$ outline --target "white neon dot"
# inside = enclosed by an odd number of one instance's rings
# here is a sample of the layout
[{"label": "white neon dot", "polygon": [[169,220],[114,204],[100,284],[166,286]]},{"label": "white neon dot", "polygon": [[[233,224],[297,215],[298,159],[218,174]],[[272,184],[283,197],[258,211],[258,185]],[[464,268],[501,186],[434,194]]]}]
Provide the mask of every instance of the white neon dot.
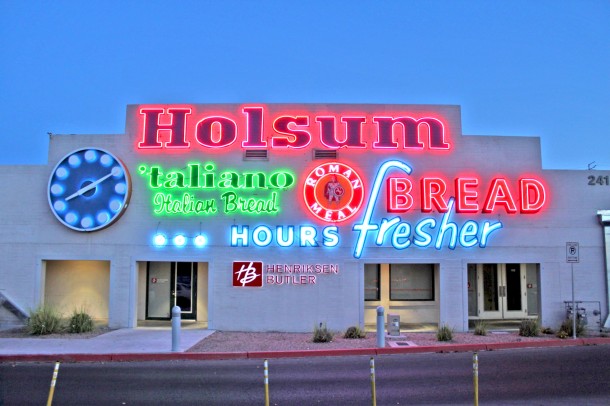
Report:
[{"label": "white neon dot", "polygon": [[110,210],[114,212],[118,212],[121,208],[122,207],[122,203],[120,200],[114,199],[110,202],[109,206]]},{"label": "white neon dot", "polygon": [[63,212],[66,208],[66,203],[60,199],[53,204],[54,209],[58,212]]},{"label": "white neon dot", "polygon": [[107,223],[110,219],[110,215],[108,212],[105,211],[99,212],[96,218],[99,224],[103,224]]},{"label": "white neon dot", "polygon": [[83,228],[91,228],[93,224],[93,218],[89,216],[85,216],[87,217],[83,217],[80,223]]},{"label": "white neon dot", "polygon": [[93,162],[97,159],[97,155],[96,151],[92,150],[89,150],[85,152],[84,157],[87,162]]},{"label": "white neon dot", "polygon": [[162,234],[156,234],[153,239],[154,244],[157,246],[164,246],[167,242],[167,238]]},{"label": "white neon dot", "polygon": [[60,195],[64,192],[64,189],[62,185],[58,184],[53,184],[50,189],[52,194],[55,195],[55,196]]},{"label": "white neon dot", "polygon": [[207,241],[206,237],[205,236],[200,234],[201,235],[197,235],[194,240],[194,244],[198,247],[202,247],[206,245]]},{"label": "white neon dot", "polygon": [[120,166],[116,166],[112,168],[111,172],[114,177],[118,177],[122,175],[123,173],[123,172]]},{"label": "white neon dot", "polygon": [[176,235],[173,240],[174,245],[179,246],[184,246],[186,243],[186,239],[184,235],[178,234],[180,235]]},{"label": "white neon dot", "polygon": [[69,175],[69,171],[65,167],[61,166],[63,167],[59,167],[56,172],[56,176],[60,179],[64,179]]},{"label": "white neon dot", "polygon": [[74,224],[77,222],[78,218],[78,217],[74,212],[70,212],[66,215],[65,220],[66,222],[70,224]]},{"label": "white neon dot", "polygon": [[119,194],[125,194],[127,189],[127,185],[124,183],[120,182],[115,185],[115,192]]},{"label": "white neon dot", "polygon": [[102,165],[106,166],[106,167],[111,165],[113,161],[113,159],[110,155],[106,154],[105,154],[101,156],[100,161]]},{"label": "white neon dot", "polygon": [[76,155],[71,155],[68,160],[69,164],[73,167],[77,167],[80,166],[81,162],[81,158]]}]

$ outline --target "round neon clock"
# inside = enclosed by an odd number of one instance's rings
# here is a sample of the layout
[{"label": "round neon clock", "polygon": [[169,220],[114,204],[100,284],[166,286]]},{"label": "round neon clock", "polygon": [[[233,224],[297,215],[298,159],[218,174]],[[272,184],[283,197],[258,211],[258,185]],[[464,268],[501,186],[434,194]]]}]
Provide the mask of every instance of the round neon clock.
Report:
[{"label": "round neon clock", "polygon": [[71,152],[58,163],[51,174],[48,186],[48,198],[51,209],[58,220],[67,227],[77,231],[93,231],[102,229],[114,223],[124,212],[128,205],[131,192],[131,183],[128,171],[120,160],[110,153],[104,150],[95,148],[86,148]]}]

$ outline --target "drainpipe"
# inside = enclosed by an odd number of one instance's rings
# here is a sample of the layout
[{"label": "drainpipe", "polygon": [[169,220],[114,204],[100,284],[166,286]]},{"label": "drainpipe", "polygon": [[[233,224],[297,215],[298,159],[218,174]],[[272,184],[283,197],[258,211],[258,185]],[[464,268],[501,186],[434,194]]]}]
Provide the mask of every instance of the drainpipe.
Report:
[{"label": "drainpipe", "polygon": [[610,210],[599,210],[597,213],[604,230],[605,265],[606,273],[606,279],[607,311],[607,315],[606,319],[604,323],[604,328],[610,328]]}]

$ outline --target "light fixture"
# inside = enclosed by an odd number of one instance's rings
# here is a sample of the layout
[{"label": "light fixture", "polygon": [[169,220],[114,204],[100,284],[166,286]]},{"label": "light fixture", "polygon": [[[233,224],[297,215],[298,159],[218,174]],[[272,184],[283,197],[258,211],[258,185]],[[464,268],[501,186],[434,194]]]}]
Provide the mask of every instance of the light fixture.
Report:
[{"label": "light fixture", "polygon": [[159,247],[164,246],[167,244],[167,238],[164,234],[160,233],[158,233],[154,235],[153,240],[154,245]]},{"label": "light fixture", "polygon": [[186,243],[186,239],[184,235],[180,234],[177,234],[173,239],[173,244],[178,247],[183,247]]},{"label": "light fixture", "polygon": [[198,248],[204,247],[207,243],[207,239],[204,235],[200,234],[194,238],[194,242],[195,246],[200,247]]}]

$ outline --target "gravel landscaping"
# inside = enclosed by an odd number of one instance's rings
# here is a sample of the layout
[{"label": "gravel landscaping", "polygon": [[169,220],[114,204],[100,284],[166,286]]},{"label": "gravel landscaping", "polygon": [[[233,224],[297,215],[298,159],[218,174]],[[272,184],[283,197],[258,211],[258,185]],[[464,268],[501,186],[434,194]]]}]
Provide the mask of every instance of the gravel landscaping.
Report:
[{"label": "gravel landscaping", "polygon": [[29,338],[52,339],[85,339],[95,337],[113,330],[105,326],[96,326],[92,332],[78,333],[70,333],[66,331],[51,334],[39,335],[33,335],[29,333],[27,327],[18,327],[4,330],[0,330],[0,338]]},{"label": "gravel landscaping", "polygon": [[[323,343],[312,343],[312,333],[248,332],[235,332],[217,331],[211,335],[190,348],[188,352],[243,352],[266,351],[315,350],[364,348],[376,348],[376,333],[367,333],[365,339],[346,339],[337,333],[331,342]],[[390,346],[389,342],[393,340],[398,341],[408,341],[418,346],[426,346],[479,343],[516,342],[556,339],[555,335],[542,335],[538,337],[520,337],[516,331],[497,333],[491,332],[486,336],[479,336],[472,333],[454,333],[452,342],[439,342],[436,338],[436,332],[424,333],[405,333],[398,339],[392,339],[386,338],[386,347]]]}]

